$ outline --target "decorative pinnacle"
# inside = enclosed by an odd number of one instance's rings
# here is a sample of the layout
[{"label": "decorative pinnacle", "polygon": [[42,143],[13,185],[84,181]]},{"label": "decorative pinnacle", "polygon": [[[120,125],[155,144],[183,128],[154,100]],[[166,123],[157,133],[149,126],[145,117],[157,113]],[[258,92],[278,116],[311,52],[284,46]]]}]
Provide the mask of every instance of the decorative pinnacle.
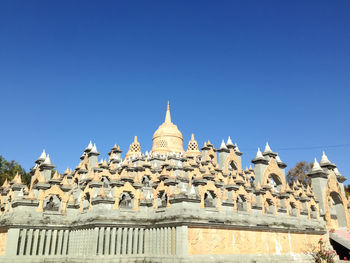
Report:
[{"label": "decorative pinnacle", "polygon": [[266,144],[264,152],[272,152],[272,151],[267,141]]},{"label": "decorative pinnacle", "polygon": [[258,148],[256,156],[256,158],[263,158],[263,156],[261,152],[260,148]]},{"label": "decorative pinnacle", "polygon": [[43,151],[40,156],[39,159],[41,159],[45,160],[46,156],[46,153],[44,148]]},{"label": "decorative pinnacle", "polygon": [[167,108],[166,112],[165,123],[171,123],[171,119],[170,108],[170,103],[168,100]]},{"label": "decorative pinnacle", "polygon": [[320,160],[321,164],[324,163],[330,163],[330,162],[326,154],[325,155],[325,151],[323,151],[321,161]]},{"label": "decorative pinnacle", "polygon": [[280,158],[278,154],[275,158],[277,162],[278,163],[282,163],[281,159]]},{"label": "decorative pinnacle", "polygon": [[90,151],[92,149],[93,145],[91,139],[88,145],[85,150],[86,151]]},{"label": "decorative pinnacle", "polygon": [[48,153],[43,163],[49,165],[51,165],[52,164],[50,158],[49,154]]},{"label": "decorative pinnacle", "polygon": [[220,149],[227,149],[227,147],[223,139],[220,147]]},{"label": "decorative pinnacle", "polygon": [[316,158],[315,157],[313,166],[312,171],[322,171],[322,169],[319,164]]},{"label": "decorative pinnacle", "polygon": [[137,136],[134,137],[134,142],[137,142],[138,140]]},{"label": "decorative pinnacle", "polygon": [[230,137],[229,135],[226,145],[231,145],[229,146],[233,145],[233,143]]}]

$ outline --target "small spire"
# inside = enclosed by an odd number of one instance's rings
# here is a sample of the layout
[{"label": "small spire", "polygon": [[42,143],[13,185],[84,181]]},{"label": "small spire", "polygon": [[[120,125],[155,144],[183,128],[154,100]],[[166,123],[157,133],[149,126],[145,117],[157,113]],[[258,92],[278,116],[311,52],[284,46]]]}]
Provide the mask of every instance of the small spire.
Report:
[{"label": "small spire", "polygon": [[240,152],[239,148],[238,147],[237,143],[234,144],[235,148],[235,152]]},{"label": "small spire", "polygon": [[263,156],[261,152],[260,148],[258,148],[256,156],[256,158],[263,158]]},{"label": "small spire", "polygon": [[91,148],[90,153],[98,153],[97,148],[95,143],[94,142],[92,149]]},{"label": "small spire", "polygon": [[105,190],[104,191],[104,187],[103,184],[99,192],[98,196],[104,198],[106,197]]},{"label": "small spire", "polygon": [[278,154],[275,159],[276,159],[277,163],[282,163],[281,159],[280,158]]},{"label": "small spire", "polygon": [[6,178],[2,186],[2,188],[7,188],[9,185],[7,178]]},{"label": "small spire", "polygon": [[71,204],[75,203],[74,202],[74,197],[72,193],[69,198],[69,201],[67,201]]},{"label": "small spire", "polygon": [[84,151],[87,152],[91,150],[93,146],[91,139],[88,145],[85,149]]},{"label": "small spire", "polygon": [[226,145],[230,146],[234,146],[234,145],[229,135]]},{"label": "small spire", "polygon": [[35,200],[36,199],[35,194],[32,188],[29,192],[29,193],[26,199],[29,200]]},{"label": "small spire", "polygon": [[64,176],[62,182],[61,180],[61,185],[66,186],[70,185],[69,184],[68,180],[66,176]]},{"label": "small spire", "polygon": [[325,151],[323,151],[322,157],[320,163],[323,163],[321,164],[326,163],[330,163],[330,162],[326,154],[325,155]]},{"label": "small spire", "polygon": [[313,166],[312,171],[322,171],[322,169],[319,164],[316,158],[315,157]]},{"label": "small spire", "polygon": [[261,190],[261,186],[259,181],[255,189],[258,191]]},{"label": "small spire", "polygon": [[272,151],[267,141],[266,144],[264,152],[272,152]]},{"label": "small spire", "polygon": [[227,149],[227,147],[223,139],[220,147],[220,149]]},{"label": "small spire", "polygon": [[165,123],[171,123],[171,119],[170,108],[170,103],[168,100],[167,108],[166,112]]},{"label": "small spire", "polygon": [[341,175],[337,167],[334,169],[335,176],[336,175]]},{"label": "small spire", "polygon": [[17,172],[13,180],[11,181],[15,184],[19,184],[18,185],[22,184],[21,175]]},{"label": "small spire", "polygon": [[191,135],[191,141],[194,141],[195,139],[193,132]]},{"label": "small spire", "polygon": [[132,142],[138,142],[138,140],[137,136],[134,136],[134,141]]},{"label": "small spire", "polygon": [[43,163],[43,164],[50,165],[52,164],[50,158],[49,154],[47,154],[47,155]]},{"label": "small spire", "polygon": [[57,170],[56,170],[53,177],[51,178],[54,180],[59,180],[60,179],[60,175],[58,174]]},{"label": "small spire", "polygon": [[38,159],[41,160],[45,160],[46,157],[46,153],[44,148],[43,151]]}]

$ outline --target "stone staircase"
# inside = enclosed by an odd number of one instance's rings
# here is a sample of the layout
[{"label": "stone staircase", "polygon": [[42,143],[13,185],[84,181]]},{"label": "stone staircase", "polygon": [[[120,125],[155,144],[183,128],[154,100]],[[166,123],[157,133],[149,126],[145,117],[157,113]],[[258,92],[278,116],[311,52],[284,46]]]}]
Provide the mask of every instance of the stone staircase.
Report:
[{"label": "stone staircase", "polygon": [[340,244],[350,250],[350,231],[346,229],[339,229],[337,230],[329,233],[330,238],[336,242]]}]

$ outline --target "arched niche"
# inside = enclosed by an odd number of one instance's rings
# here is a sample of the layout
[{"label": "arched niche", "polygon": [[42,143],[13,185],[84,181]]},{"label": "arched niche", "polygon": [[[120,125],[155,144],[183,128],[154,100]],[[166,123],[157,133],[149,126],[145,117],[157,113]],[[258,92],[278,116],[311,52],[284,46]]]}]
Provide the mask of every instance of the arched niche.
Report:
[{"label": "arched niche", "polygon": [[266,184],[270,186],[271,188],[272,189],[277,192],[280,192],[282,188],[282,184],[283,185],[280,177],[274,173],[270,173],[267,178],[266,183]]},{"label": "arched niche", "polygon": [[209,191],[213,194],[215,195],[217,201],[216,202],[216,208],[219,210],[221,210],[221,194],[220,190],[216,188],[216,187],[212,181],[208,181],[206,185],[202,186],[200,186],[199,190],[201,201],[200,206],[201,208],[205,208],[204,198],[206,193]]},{"label": "arched niche", "polygon": [[342,228],[350,226],[349,221],[349,216],[347,212],[347,208],[348,202],[346,198],[342,193],[335,175],[333,171],[330,171],[329,175],[329,179],[325,191],[324,199],[325,211],[325,217],[328,227],[337,228],[337,227]]},{"label": "arched niche", "polygon": [[289,215],[292,217],[298,217],[298,207],[296,203],[294,202],[290,202],[289,205]]},{"label": "arched niche", "polygon": [[239,212],[247,212],[248,210],[247,198],[242,194],[238,194],[240,195],[237,195],[236,204],[238,213]]},{"label": "arched niche", "polygon": [[341,196],[337,192],[333,191],[330,194],[330,196],[329,201],[331,202],[331,206],[329,210],[331,215],[331,217],[335,215],[338,225],[340,228],[347,227],[346,217],[346,213]]},{"label": "arched niche", "polygon": [[83,211],[86,211],[90,209],[91,201],[91,196],[89,192],[86,192],[83,198],[82,203],[82,207]]},{"label": "arched niche", "polygon": [[269,180],[273,179],[273,181],[277,184],[277,188],[279,191],[283,188],[284,190],[286,183],[285,178],[275,159],[271,158],[267,167],[264,172],[262,180],[262,185],[269,185]]},{"label": "arched niche", "polygon": [[168,199],[168,195],[163,189],[161,192],[160,190],[157,196],[156,202],[157,208],[164,208],[168,207],[169,197]]},{"label": "arched niche", "polygon": [[207,208],[216,208],[217,204],[217,198],[216,194],[212,191],[209,190],[204,193],[204,207]]},{"label": "arched niche", "polygon": [[122,209],[132,209],[134,206],[134,197],[131,192],[129,192],[125,191],[121,193],[118,201],[119,203],[119,208]]},{"label": "arched niche", "polygon": [[[66,211],[66,207],[68,200],[68,193],[64,193],[60,188],[59,186],[55,185],[52,186],[52,187],[44,191],[40,190],[39,193],[38,197],[39,201],[38,212],[43,212],[46,207],[48,202],[50,202],[50,207],[53,206],[59,202],[60,204],[58,212],[65,213]],[[50,196],[56,196],[51,199],[51,202],[50,200]]]},{"label": "arched niche", "polygon": [[211,161],[215,166],[217,163],[217,155],[215,151],[214,152],[213,148],[210,148],[210,149],[206,151],[205,156],[205,161]]},{"label": "arched niche", "polygon": [[224,162],[224,173],[228,173],[231,171],[241,171],[241,164],[238,158],[233,149],[230,149],[230,153],[229,154],[226,158]]},{"label": "arched niche", "polygon": [[[165,186],[164,183],[164,181],[161,181],[158,185],[156,189],[153,190],[153,209],[155,210],[160,206],[161,206],[162,199],[163,197],[163,203],[165,198],[167,202],[166,207],[170,207],[169,197],[171,193],[171,190],[169,186]],[[165,193],[165,197],[164,195]]]},{"label": "arched niche", "polygon": [[318,218],[318,214],[316,205],[312,205],[314,204],[310,205],[310,211],[309,209],[310,219],[316,219]]},{"label": "arched niche", "polygon": [[132,209],[137,210],[138,210],[139,201],[140,195],[140,191],[138,188],[137,190],[128,182],[127,182],[121,187],[116,187],[114,191],[115,200],[114,209],[119,209],[119,207],[122,195],[128,195],[131,199],[132,197],[131,206],[132,204]]},{"label": "arched niche", "polygon": [[141,182],[144,187],[150,187],[152,183],[152,180],[150,176],[148,175],[143,175],[142,178]]},{"label": "arched niche", "polygon": [[57,212],[61,211],[62,204],[62,200],[61,200],[60,196],[56,195],[50,195],[45,198],[44,203],[43,210],[46,212]]}]

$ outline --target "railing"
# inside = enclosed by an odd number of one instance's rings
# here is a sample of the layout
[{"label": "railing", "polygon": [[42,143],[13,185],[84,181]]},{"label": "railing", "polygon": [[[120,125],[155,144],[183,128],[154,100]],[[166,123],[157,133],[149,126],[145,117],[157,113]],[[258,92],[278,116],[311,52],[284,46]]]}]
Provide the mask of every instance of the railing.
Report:
[{"label": "railing", "polygon": [[176,254],[176,227],[141,228],[129,227],[97,227],[72,230],[64,229],[28,229],[24,228],[10,229],[8,235],[6,255],[21,256],[89,256],[138,255],[149,255],[170,256]]}]

